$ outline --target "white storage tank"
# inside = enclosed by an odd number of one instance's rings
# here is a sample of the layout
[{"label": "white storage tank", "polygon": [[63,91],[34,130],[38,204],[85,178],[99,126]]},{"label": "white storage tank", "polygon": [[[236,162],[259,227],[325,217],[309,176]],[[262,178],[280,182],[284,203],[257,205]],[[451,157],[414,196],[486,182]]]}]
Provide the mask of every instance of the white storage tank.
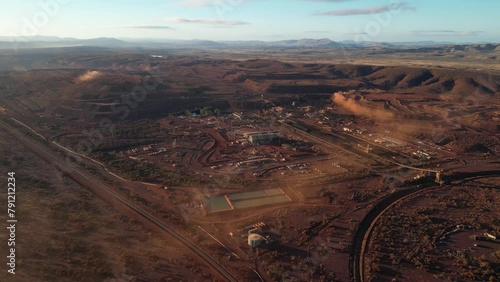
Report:
[{"label": "white storage tank", "polygon": [[258,234],[253,233],[248,235],[248,245],[255,248],[256,247],[257,247],[261,244],[262,238],[262,236]]}]

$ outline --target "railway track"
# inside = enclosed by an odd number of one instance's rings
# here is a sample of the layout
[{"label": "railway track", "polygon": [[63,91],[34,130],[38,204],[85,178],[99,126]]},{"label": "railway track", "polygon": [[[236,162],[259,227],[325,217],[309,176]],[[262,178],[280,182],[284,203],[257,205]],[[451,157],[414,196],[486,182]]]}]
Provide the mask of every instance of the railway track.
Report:
[{"label": "railway track", "polygon": [[173,228],[164,223],[153,215],[146,211],[112,189],[94,179],[85,173],[81,171],[72,164],[55,155],[41,145],[35,143],[29,140],[23,135],[1,121],[0,126],[21,142],[38,156],[47,161],[53,164],[61,170],[69,174],[73,174],[75,180],[76,180],[91,190],[95,189],[105,193],[122,204],[145,220],[166,232],[183,244],[215,270],[228,281],[234,282],[238,281],[233,275],[213,258],[182,235]]},{"label": "railway track", "polygon": [[[445,186],[437,185],[423,188],[415,188],[399,191],[388,196],[374,206],[365,216],[358,226],[358,228],[354,236],[349,261],[349,272],[352,281],[361,282],[365,282],[364,275],[364,255],[368,247],[372,231],[377,222],[384,213],[399,202],[407,200],[420,194],[435,189],[442,188]],[[464,182],[457,182],[466,180],[471,177],[486,176],[500,176],[500,170],[488,170],[474,173],[462,173],[462,177],[456,177],[455,182],[451,183],[451,185],[457,185]]]},{"label": "railway track", "polygon": [[238,281],[232,274],[216,261],[209,255],[188,240],[182,235],[172,228],[162,222],[158,219],[119,194],[111,189],[106,187],[103,185],[90,178],[82,172],[77,171],[75,172],[86,178],[97,186],[101,186],[101,188],[107,192],[116,199],[129,208],[161,229],[167,232],[195,253],[215,269],[223,276],[229,281]]},{"label": "railway track", "polygon": [[433,187],[421,188],[414,188],[412,189],[399,191],[388,196],[374,206],[365,216],[359,224],[353,239],[349,260],[349,273],[352,281],[359,282],[364,282],[364,253],[365,253],[369,243],[369,239],[372,231],[379,218],[390,208],[401,201],[405,200],[422,192],[437,188],[442,188],[442,186],[431,186]]}]

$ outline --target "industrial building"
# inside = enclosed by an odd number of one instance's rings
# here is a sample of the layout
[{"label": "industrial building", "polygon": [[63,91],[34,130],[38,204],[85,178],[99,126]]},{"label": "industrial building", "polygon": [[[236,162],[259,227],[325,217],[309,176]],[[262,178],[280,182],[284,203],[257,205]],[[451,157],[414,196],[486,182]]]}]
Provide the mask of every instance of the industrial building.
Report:
[{"label": "industrial building", "polygon": [[485,236],[490,239],[495,240],[496,240],[498,236],[493,235],[489,233],[484,233],[484,237]]},{"label": "industrial building", "polygon": [[246,116],[241,112],[236,112],[232,114],[234,115],[233,116],[239,119],[240,120],[242,120],[246,118]]},{"label": "industrial building", "polygon": [[248,231],[248,234],[258,234],[262,232],[262,229],[259,227],[251,229]]},{"label": "industrial building", "polygon": [[275,140],[278,139],[278,135],[275,133],[248,133],[246,135],[250,143],[255,144],[266,144],[270,143]]}]

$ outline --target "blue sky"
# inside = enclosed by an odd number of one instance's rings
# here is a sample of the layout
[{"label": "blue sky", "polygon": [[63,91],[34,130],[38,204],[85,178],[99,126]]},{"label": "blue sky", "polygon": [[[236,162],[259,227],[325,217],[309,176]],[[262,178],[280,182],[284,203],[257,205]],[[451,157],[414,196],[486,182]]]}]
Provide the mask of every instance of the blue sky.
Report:
[{"label": "blue sky", "polygon": [[84,38],[106,37],[125,38],[155,38],[225,40],[276,40],[310,38],[328,38],[332,40],[379,41],[391,42],[398,41],[421,41],[425,40],[463,42],[500,42],[500,22],[498,14],[500,10],[500,0],[444,0],[440,1],[422,0],[395,1],[387,0],[141,0],[25,0],[21,1],[3,0],[0,3],[0,36],[24,36],[41,35]]}]

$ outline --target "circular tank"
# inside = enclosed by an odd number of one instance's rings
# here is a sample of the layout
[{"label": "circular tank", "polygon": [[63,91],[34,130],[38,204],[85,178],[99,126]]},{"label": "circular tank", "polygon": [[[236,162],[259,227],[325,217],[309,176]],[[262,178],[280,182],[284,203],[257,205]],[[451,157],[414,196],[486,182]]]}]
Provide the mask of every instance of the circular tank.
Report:
[{"label": "circular tank", "polygon": [[262,236],[258,234],[249,234],[248,237],[248,245],[250,245],[252,247],[258,247],[260,244],[262,240]]}]

